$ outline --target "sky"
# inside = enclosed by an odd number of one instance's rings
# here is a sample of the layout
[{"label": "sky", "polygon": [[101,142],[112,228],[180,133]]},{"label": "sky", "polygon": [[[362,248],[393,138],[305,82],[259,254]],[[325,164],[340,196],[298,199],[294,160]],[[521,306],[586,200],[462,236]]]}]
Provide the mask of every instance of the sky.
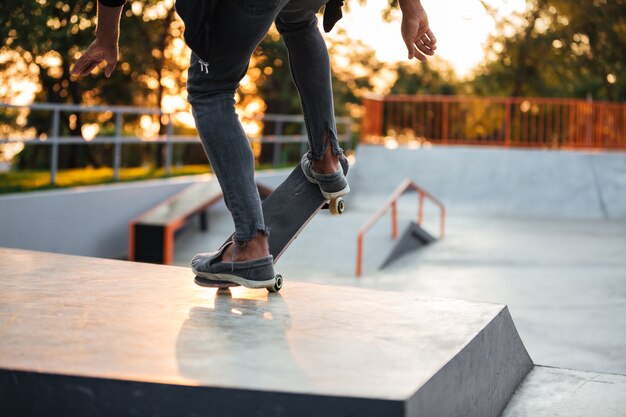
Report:
[{"label": "sky", "polygon": [[[422,0],[422,4],[428,15],[430,25],[438,40],[437,55],[451,63],[460,77],[468,76],[474,66],[484,59],[483,46],[489,34],[495,30],[495,21],[487,13],[479,0]],[[382,20],[381,13],[387,3],[387,0],[368,0],[365,6],[360,6],[357,1],[351,1],[350,11],[344,13],[344,17],[338,22],[337,27],[344,28],[351,38],[361,40],[377,51],[377,57],[381,60],[391,62],[406,60],[407,52],[400,34],[400,12],[397,13],[395,21],[387,23]],[[525,0],[487,0],[487,3],[497,8],[499,15],[505,15],[515,11],[523,11],[525,7]]]}]

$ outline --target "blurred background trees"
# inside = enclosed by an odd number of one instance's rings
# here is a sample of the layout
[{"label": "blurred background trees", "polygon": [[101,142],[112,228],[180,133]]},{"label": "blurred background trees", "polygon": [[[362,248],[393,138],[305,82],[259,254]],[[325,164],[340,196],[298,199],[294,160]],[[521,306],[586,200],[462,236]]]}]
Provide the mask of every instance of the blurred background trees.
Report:
[{"label": "blurred background trees", "polygon": [[[338,31],[328,41],[332,63],[336,113],[358,119],[361,114],[360,101],[364,94],[467,94],[509,96],[591,97],[595,100],[624,101],[626,94],[624,68],[626,49],[626,0],[592,0],[585,2],[566,0],[527,0],[526,11],[497,18],[497,29],[488,39],[484,61],[467,77],[459,79],[449,63],[436,58],[425,64],[413,62],[382,62],[368,45],[350,38],[350,33]],[[189,117],[185,88],[189,53],[182,39],[182,23],[174,11],[174,0],[131,1],[124,8],[120,44],[120,60],[110,79],[97,75],[78,82],[68,75],[71,66],[94,38],[96,0],[73,2],[61,0],[5,0],[0,5],[0,100],[17,103],[32,101],[83,104],[119,104],[161,108],[167,112],[183,112],[180,121],[192,131],[194,122]],[[237,105],[248,133],[254,137],[273,127],[260,125],[255,117],[264,113],[300,114],[300,103],[289,72],[287,50],[273,28],[256,51],[237,97]],[[110,149],[97,146],[72,145],[62,152],[59,167],[99,166],[110,160]],[[85,136],[85,126],[97,125],[100,134],[112,134],[113,122],[102,115],[78,115],[63,112],[62,135]],[[35,112],[29,115],[3,110],[0,116],[3,125],[15,124],[38,135],[49,130],[50,116]],[[126,165],[162,164],[161,145],[156,143],[124,153]],[[48,167],[47,146],[28,146],[15,160],[20,169]],[[164,134],[164,121],[157,117],[152,120],[125,120],[124,129],[127,134],[141,128],[144,136]],[[184,160],[201,163],[205,158],[200,146],[188,145]],[[391,19],[398,0],[390,0],[384,16]],[[366,0],[348,0],[347,4],[362,3]],[[491,3],[483,3],[488,11]]]},{"label": "blurred background trees", "polygon": [[626,60],[626,3],[622,0],[597,0],[581,2],[574,2],[567,0],[527,0],[528,6],[524,14],[509,16],[499,21],[497,33],[490,37],[487,47],[486,61],[477,71],[471,83],[476,94],[483,95],[567,97],[591,97],[595,100],[624,101],[626,92],[625,66]]},{"label": "blurred background trees", "polygon": [[[96,1],[71,2],[44,0],[14,1],[10,0],[0,4],[2,23],[0,27],[0,46],[2,82],[12,87],[0,97],[6,101],[19,97],[22,88],[34,83],[35,89],[34,102],[45,102],[81,104],[118,104],[151,107],[162,106],[172,108],[185,105],[181,93],[184,87],[185,60],[180,58],[186,53],[182,36],[182,23],[176,16],[172,1],[138,1],[125,6],[120,41],[120,59],[114,72],[109,79],[99,76],[91,76],[79,81],[70,76],[70,68],[78,57],[94,39]],[[59,167],[70,168],[88,165],[99,167],[107,157],[94,146],[70,145],[60,154]],[[30,147],[20,154],[19,162],[20,168],[34,168],[48,163],[46,147]],[[63,112],[61,120],[62,135],[82,136],[84,124],[89,121],[73,113]],[[34,128],[37,135],[49,131],[50,115],[33,112],[23,128]],[[160,143],[141,148],[148,154],[153,153],[160,164]],[[164,133],[164,125],[159,121],[158,133]]]}]

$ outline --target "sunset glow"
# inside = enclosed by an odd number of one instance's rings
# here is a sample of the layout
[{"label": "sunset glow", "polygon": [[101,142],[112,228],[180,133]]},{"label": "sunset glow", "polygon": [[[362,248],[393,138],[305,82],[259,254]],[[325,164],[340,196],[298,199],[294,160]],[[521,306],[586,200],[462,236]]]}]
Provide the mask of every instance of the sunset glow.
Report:
[{"label": "sunset glow", "polygon": [[[358,94],[373,93],[386,95],[398,76],[391,68],[384,68],[371,76],[371,87],[361,92],[350,77],[367,76],[371,71],[365,64],[348,57],[359,52],[357,41],[361,41],[365,46],[374,49],[379,60],[389,63],[406,61],[406,49],[400,35],[400,10],[394,10],[391,22],[385,22],[381,14],[387,3],[369,1],[363,6],[354,0],[331,34],[325,34],[331,53],[334,69],[351,75],[346,79],[339,78]],[[458,75],[465,76],[470,74],[472,68],[484,58],[483,45],[489,33],[495,28],[495,23],[478,0],[459,3],[448,1],[423,0],[423,4],[428,13],[431,25],[439,40],[437,57],[451,63]],[[159,105],[165,113],[175,113],[174,122],[186,128],[194,128],[195,124],[185,95],[186,71],[181,72],[165,66],[158,79],[155,73],[147,72],[139,76],[139,81],[152,90],[164,89]],[[272,74],[271,67],[266,67],[264,73],[255,66],[258,58],[253,56],[250,69],[241,82],[240,90],[242,94],[236,94],[236,105],[243,127],[250,138],[259,138],[263,131],[263,124],[259,117],[266,111],[266,105],[257,92],[260,76]],[[27,104],[32,102],[40,88],[36,83],[38,67],[26,64],[16,59],[13,67],[14,77],[11,82],[0,84],[0,99],[16,104]],[[153,51],[154,56],[163,56],[183,69],[188,65],[189,51],[181,37],[182,26],[174,25],[172,32],[173,38],[165,51]],[[163,18],[174,0],[168,0],[152,5],[146,5],[138,1],[133,1],[125,14],[142,15],[145,21]],[[62,57],[54,50],[33,59],[53,77],[61,70]],[[159,122],[145,114],[135,128],[138,135],[146,140],[155,139],[159,133]],[[524,9],[525,0],[488,0],[500,16]],[[93,139],[98,132],[92,125],[84,125],[83,136],[88,140]],[[347,106],[350,116],[359,117],[361,112],[360,106]],[[130,69],[128,62],[122,62],[116,70],[128,73]],[[90,98],[85,94],[85,104],[97,104],[97,97]],[[4,52],[0,60],[12,60],[12,52]],[[280,37],[273,27],[269,33],[275,41]],[[150,106],[155,96],[146,97],[146,106]],[[255,154],[260,153],[260,147],[254,145]],[[91,21],[85,20],[84,25],[90,25]],[[50,25],[57,25],[56,19]],[[74,59],[81,55],[77,52]]]},{"label": "sunset glow", "polygon": [[[430,26],[438,38],[437,56],[451,63],[459,76],[469,75],[472,68],[484,58],[483,46],[488,36],[495,28],[495,23],[478,0],[452,1],[423,0],[422,3],[428,14]],[[393,22],[385,23],[381,16],[383,10],[386,6],[386,2],[377,2],[369,0],[364,6],[354,1],[350,3],[350,9],[337,24],[336,28],[343,28],[352,39],[358,39],[376,50],[378,59],[388,62],[407,61],[407,51],[400,34],[400,23],[401,13],[397,9],[393,14]],[[523,11],[526,4],[525,0],[487,0],[488,4],[494,7],[500,17],[516,11]],[[327,36],[331,38],[336,36],[336,29]]]}]

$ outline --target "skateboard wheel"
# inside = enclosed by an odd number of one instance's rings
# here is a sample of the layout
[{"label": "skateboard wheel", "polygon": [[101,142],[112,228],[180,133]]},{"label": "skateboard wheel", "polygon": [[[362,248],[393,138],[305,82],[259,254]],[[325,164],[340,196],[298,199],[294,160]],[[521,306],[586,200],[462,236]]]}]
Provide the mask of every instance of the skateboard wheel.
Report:
[{"label": "skateboard wheel", "polygon": [[275,282],[274,286],[270,287],[267,288],[268,291],[274,293],[272,292],[277,292],[281,289],[283,284],[283,280],[282,275],[278,274],[276,274],[275,278]]},{"label": "skateboard wheel", "polygon": [[329,205],[330,213],[334,215],[338,215],[343,213],[345,206],[344,200],[340,197],[341,198],[332,199],[330,200]]}]

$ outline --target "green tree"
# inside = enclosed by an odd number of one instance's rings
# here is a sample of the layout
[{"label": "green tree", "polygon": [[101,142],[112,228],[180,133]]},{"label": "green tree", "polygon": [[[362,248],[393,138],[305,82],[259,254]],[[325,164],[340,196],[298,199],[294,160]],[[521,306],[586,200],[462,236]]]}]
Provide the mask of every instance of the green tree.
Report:
[{"label": "green tree", "polygon": [[435,58],[416,66],[414,62],[404,62],[398,63],[395,67],[397,74],[397,79],[391,88],[390,94],[400,94],[451,95],[456,94],[460,88],[460,84],[456,77],[452,68],[448,63],[442,60]]},{"label": "green tree", "polygon": [[626,3],[622,0],[601,0],[574,3],[564,0],[528,0],[527,9],[521,14],[506,17],[498,22],[498,32],[490,38],[486,52],[487,61],[479,70],[472,84],[474,91],[480,95],[585,97],[590,93],[595,99],[624,100],[626,91],[626,80],[623,75],[626,58]]},{"label": "green tree", "polygon": [[[116,70],[109,79],[99,76],[87,77],[79,82],[70,75],[70,68],[81,52],[93,41],[96,21],[96,1],[71,2],[63,1],[39,0],[21,1],[9,0],[0,4],[0,14],[4,16],[0,29],[0,54],[11,52],[17,54],[13,64],[19,61],[29,68],[40,87],[34,101],[80,104],[130,104],[153,107],[162,105],[165,92],[169,89],[180,91],[182,82],[169,87],[163,81],[165,77],[180,79],[187,64],[171,53],[174,40],[182,36],[182,24],[176,19],[172,2],[152,0],[132,3],[126,6],[123,17],[120,44],[120,59]],[[65,168],[82,166],[87,163],[98,167],[104,160],[93,151],[93,147],[84,145],[65,146],[58,165]],[[80,137],[82,125],[91,117],[85,114],[62,113],[61,124],[62,133]],[[35,167],[42,160],[47,166],[47,158],[41,158],[37,154],[45,151],[44,147],[29,147],[19,155],[20,168]],[[28,126],[36,126],[38,135],[49,131],[49,116],[33,113],[29,118]]]}]

